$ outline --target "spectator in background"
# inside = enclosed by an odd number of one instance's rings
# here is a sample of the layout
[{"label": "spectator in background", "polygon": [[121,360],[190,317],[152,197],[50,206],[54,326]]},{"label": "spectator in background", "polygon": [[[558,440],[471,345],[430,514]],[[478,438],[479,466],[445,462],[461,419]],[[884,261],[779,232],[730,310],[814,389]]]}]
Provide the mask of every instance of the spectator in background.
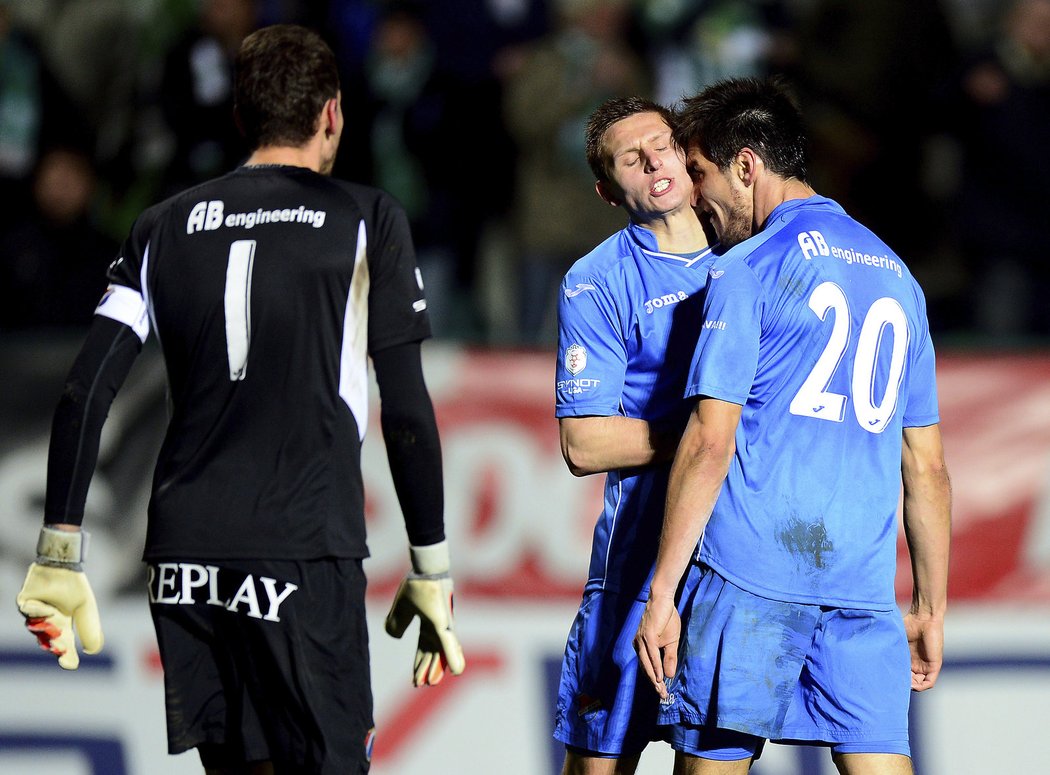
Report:
[{"label": "spectator in background", "polygon": [[454,150],[462,145],[463,120],[456,110],[457,95],[454,82],[437,68],[435,46],[417,8],[410,3],[397,3],[385,9],[378,18],[365,64],[366,85],[372,101],[372,118],[369,145],[372,156],[373,183],[396,197],[406,210],[417,246],[418,262],[426,287],[430,311],[436,335],[465,334],[473,327],[470,286],[456,265],[477,247],[471,231],[477,227],[475,218],[465,223],[460,216],[463,179],[476,183],[473,176],[463,174],[463,156]]},{"label": "spectator in background", "polygon": [[[448,82],[448,90],[454,99],[448,107],[460,127],[470,127],[469,146],[473,159],[516,159],[519,149],[502,113],[508,81],[521,62],[522,51],[551,29],[547,8],[551,0],[444,0],[440,3],[421,2],[417,5],[434,45],[437,69]],[[484,266],[493,260],[481,254],[490,252],[493,232],[500,232],[514,205],[516,166],[512,164],[503,165],[498,175],[485,175],[480,185],[477,175],[463,173],[463,165],[451,154],[445,157],[450,180],[452,226],[458,242],[456,283],[462,288],[473,290],[477,296]],[[498,325],[494,318],[507,309],[484,310],[482,325]]]},{"label": "spectator in background", "polygon": [[407,135],[421,122],[425,124],[417,128],[431,135],[435,149],[443,147],[442,136],[446,129],[439,122],[448,123],[441,86],[437,81],[433,45],[422,22],[409,6],[396,5],[382,14],[375,27],[365,65],[368,88],[373,100],[370,144],[374,162],[374,180],[377,185],[397,197],[415,225],[427,213],[429,197],[423,167],[427,160],[412,153]]},{"label": "spectator in background", "polygon": [[[1050,0],[1016,0],[1005,7],[990,43],[966,64],[956,91],[956,110],[950,123],[962,148],[962,175],[956,211],[956,236],[969,274],[971,325],[976,332],[995,337],[1050,336],[1050,237],[1044,223],[1050,207],[1050,196],[1045,183],[1050,176],[1050,158],[1043,151],[1050,136]],[[1010,162],[1023,153],[1024,161],[1020,168]]]},{"label": "spectator in background", "polygon": [[[420,260],[437,335],[471,339],[492,335],[492,305],[478,286],[482,263],[495,264],[501,251],[492,249],[512,202],[514,165],[484,180],[484,196],[479,196],[479,176],[464,170],[464,128],[469,126],[469,153],[472,159],[513,159],[517,153],[502,118],[504,79],[514,68],[521,43],[543,34],[547,23],[543,0],[443,0],[440,4],[423,0],[347,0],[329,5],[327,30],[332,36],[347,92],[372,95],[371,105],[354,104],[354,110],[371,110],[375,119],[398,136],[393,139],[365,121],[346,127],[343,144],[358,150],[339,155],[334,174],[350,179],[378,180],[391,175],[424,179],[427,205],[412,226],[419,230]],[[410,165],[378,156],[393,142],[403,145],[413,160]],[[505,304],[496,314],[506,314]]]},{"label": "spectator in background", "polygon": [[[133,4],[125,0],[35,0],[16,4],[19,19],[35,32],[44,56],[78,113],[78,118],[91,129],[91,146],[84,145],[94,162],[96,169],[111,173],[108,169],[129,139],[135,119],[135,99],[146,28],[151,19],[141,9],[153,4]],[[167,0],[150,15],[169,15],[175,0]]]},{"label": "spectator in background", "polygon": [[663,103],[672,104],[705,85],[725,77],[766,75],[777,54],[786,18],[783,0],[717,0],[699,3],[668,3],[663,0],[638,0],[637,14],[647,56],[654,74],[656,96]]},{"label": "spectator in background", "polygon": [[884,0],[880,2],[854,2],[850,0],[817,0],[806,4],[793,23],[795,63],[785,63],[800,94],[812,144],[811,173],[815,186],[840,203],[848,213],[873,229],[899,254],[910,256],[912,268],[918,275],[942,230],[935,227],[936,212],[921,179],[928,139],[934,134],[937,105],[935,98],[949,81],[957,58],[952,32],[940,0]]},{"label": "spectator in background", "polygon": [[25,204],[29,202],[33,173],[45,151],[50,147],[77,143],[88,146],[90,133],[79,118],[77,111],[45,60],[36,41],[16,25],[7,3],[0,3],[0,197],[5,204],[0,210],[0,231],[19,222]]},{"label": "spectator in background", "polygon": [[45,152],[33,176],[31,204],[19,221],[0,234],[0,328],[9,329],[48,326],[86,327],[90,323],[95,305],[105,288],[104,271],[119,246],[98,228],[93,219],[92,202],[96,184],[96,173],[89,158],[81,149],[55,148]]},{"label": "spectator in background", "polygon": [[648,75],[639,57],[624,43],[629,4],[623,0],[557,0],[554,31],[533,44],[519,70],[509,79],[505,107],[507,125],[518,145],[517,188],[513,217],[515,240],[520,260],[519,299],[521,341],[526,344],[554,344],[558,282],[576,259],[623,225],[623,214],[593,195],[593,176],[586,164],[583,143],[585,122],[592,111],[606,99],[627,94],[648,94]]},{"label": "spectator in background", "polygon": [[257,20],[256,0],[202,0],[197,23],[172,48],[165,59],[160,96],[164,117],[175,143],[172,157],[166,166],[160,193],[162,197],[233,168],[245,158],[247,149],[237,129],[233,115],[233,59],[243,38],[255,28]]}]

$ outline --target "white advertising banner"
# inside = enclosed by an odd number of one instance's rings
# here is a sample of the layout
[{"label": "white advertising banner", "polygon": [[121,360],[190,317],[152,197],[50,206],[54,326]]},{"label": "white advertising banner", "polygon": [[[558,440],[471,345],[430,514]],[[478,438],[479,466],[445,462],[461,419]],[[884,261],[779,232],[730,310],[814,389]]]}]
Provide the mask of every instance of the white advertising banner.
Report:
[{"label": "white advertising banner", "polygon": [[[456,617],[468,658],[467,672],[434,688],[413,689],[410,682],[416,625],[398,642],[381,629],[386,607],[408,564],[404,530],[385,460],[375,403],[364,455],[369,544],[371,650],[377,732],[372,771],[380,775],[423,772],[439,775],[555,775],[563,752],[551,739],[556,672],[587,569],[591,530],[600,506],[602,477],[573,478],[561,460],[553,408],[554,354],[477,351],[435,347],[426,350],[427,375],[442,435],[446,488],[446,519],[456,582]],[[940,354],[939,378],[945,445],[955,493],[951,613],[947,625],[946,666],[936,687],[913,702],[912,729],[917,772],[927,775],[1050,772],[1050,597],[1050,355],[987,356]],[[8,601],[7,614],[0,616],[0,775],[172,775],[202,772],[195,754],[165,755],[163,688],[139,562],[151,465],[163,427],[163,370],[147,353],[112,410],[85,518],[94,540],[87,570],[100,601],[107,648],[75,673],[62,672],[23,629],[13,601],[35,544],[43,499],[49,418],[68,361],[64,350],[49,370],[33,359],[10,356],[3,363],[36,363],[19,377],[40,397],[0,405],[6,429],[0,444],[0,601]],[[769,745],[752,771],[758,775],[830,775],[834,770],[825,750]],[[640,775],[670,774],[672,757],[666,746],[655,746],[643,756]],[[898,592],[902,604],[908,596],[906,547],[901,541]]]},{"label": "white advertising banner", "polygon": [[[554,679],[574,605],[563,603],[465,601],[459,605],[459,627],[468,657],[468,671],[435,687],[416,689],[411,684],[415,626],[398,642],[382,632],[383,607],[374,599],[370,619],[377,734],[371,771],[377,775],[428,773],[435,775],[556,775],[564,750],[551,739]],[[86,658],[76,673],[61,672],[49,655],[31,649],[16,613],[0,618],[0,772],[4,775],[188,775],[202,772],[196,753],[166,756],[162,681],[146,603],[124,600],[104,605],[102,615],[108,643],[102,655]],[[1050,772],[1050,739],[1045,730],[1050,713],[1050,615],[1045,607],[955,605],[946,624],[946,666],[935,689],[913,698],[911,743],[919,775],[973,775]],[[835,772],[826,750],[769,745],[751,771],[757,775],[831,775]],[[666,745],[654,744],[643,756],[638,775],[670,775],[673,757]]]}]

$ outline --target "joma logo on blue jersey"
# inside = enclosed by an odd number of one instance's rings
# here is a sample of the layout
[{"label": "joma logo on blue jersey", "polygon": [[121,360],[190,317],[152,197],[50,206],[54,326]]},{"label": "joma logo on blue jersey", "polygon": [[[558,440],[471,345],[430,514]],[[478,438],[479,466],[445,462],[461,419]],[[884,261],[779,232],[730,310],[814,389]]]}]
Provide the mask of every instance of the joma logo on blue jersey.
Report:
[{"label": "joma logo on blue jersey", "polygon": [[675,304],[688,298],[688,294],[680,290],[647,300],[644,304],[647,314],[653,314],[654,310]]}]

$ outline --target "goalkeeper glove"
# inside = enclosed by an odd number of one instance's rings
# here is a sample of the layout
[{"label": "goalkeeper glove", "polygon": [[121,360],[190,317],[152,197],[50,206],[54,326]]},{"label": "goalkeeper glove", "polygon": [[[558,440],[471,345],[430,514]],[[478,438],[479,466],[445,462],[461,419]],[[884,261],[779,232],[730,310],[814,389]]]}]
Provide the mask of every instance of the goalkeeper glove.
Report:
[{"label": "goalkeeper glove", "polygon": [[446,666],[454,676],[463,672],[465,664],[462,648],[454,631],[453,614],[453,583],[449,575],[450,563],[447,542],[422,547],[409,547],[413,571],[401,582],[385,622],[386,632],[396,638],[400,638],[417,614],[420,619],[419,639],[414,665],[413,682],[415,686],[434,685],[442,681]]},{"label": "goalkeeper glove", "polygon": [[45,525],[38,540],[36,561],[30,565],[23,586],[16,599],[19,610],[26,617],[26,627],[36,637],[41,648],[57,656],[60,667],[69,670],[76,670],[80,662],[74,639],[74,629],[80,638],[84,651],[89,654],[99,653],[104,643],[96,600],[82,568],[88,534],[82,531],[69,532],[53,529]]}]

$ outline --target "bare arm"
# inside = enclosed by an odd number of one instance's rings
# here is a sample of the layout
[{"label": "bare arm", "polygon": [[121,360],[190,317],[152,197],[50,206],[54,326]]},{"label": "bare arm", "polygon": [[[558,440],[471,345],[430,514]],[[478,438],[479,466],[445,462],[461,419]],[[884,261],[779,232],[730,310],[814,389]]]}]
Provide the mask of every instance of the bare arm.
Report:
[{"label": "bare arm", "polygon": [[681,432],[681,428],[620,416],[561,417],[559,424],[562,453],[568,467],[574,476],[583,476],[623,468],[642,466],[669,460],[673,457]]},{"label": "bare arm", "polygon": [[951,486],[944,458],[939,425],[904,429],[902,455],[902,474],[904,490],[903,508],[904,528],[910,552],[914,585],[911,606],[904,620],[912,655],[912,689],[922,691],[933,686],[939,673],[943,657],[943,626],[946,607],[951,524]]},{"label": "bare arm", "polygon": [[680,629],[680,622],[674,600],[679,584],[716,502],[735,450],[735,433],[743,407],[739,405],[711,398],[704,398],[699,401],[690,417],[671,469],[664,520],[649,600],[635,640],[640,662],[661,697],[666,697],[665,676],[673,675],[677,666],[677,645]]}]

